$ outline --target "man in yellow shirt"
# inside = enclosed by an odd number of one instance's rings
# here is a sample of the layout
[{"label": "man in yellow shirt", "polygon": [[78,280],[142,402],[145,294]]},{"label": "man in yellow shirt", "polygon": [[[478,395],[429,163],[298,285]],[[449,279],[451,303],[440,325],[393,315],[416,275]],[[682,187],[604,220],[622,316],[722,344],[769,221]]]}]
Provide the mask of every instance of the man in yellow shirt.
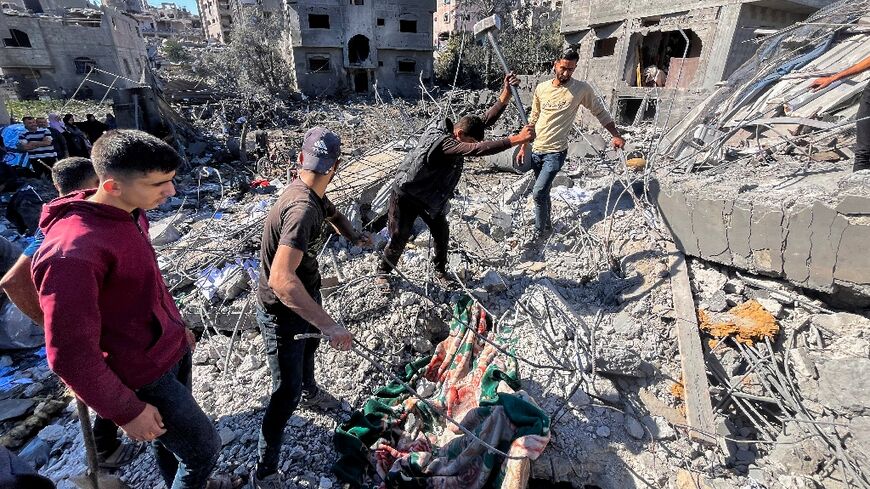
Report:
[{"label": "man in yellow shirt", "polygon": [[625,143],[611,116],[589,83],[571,78],[579,60],[577,52],[572,49],[563,52],[554,64],[554,79],[539,83],[534,92],[531,115],[529,123],[535,126],[536,138],[532,147],[532,165],[536,178],[532,193],[536,205],[535,218],[535,236],[531,244],[537,244],[552,232],[552,226],[550,212],[551,204],[550,191],[553,181],[565,162],[568,144],[568,139],[580,105],[586,107],[613,136],[612,143],[615,148],[622,148]]}]

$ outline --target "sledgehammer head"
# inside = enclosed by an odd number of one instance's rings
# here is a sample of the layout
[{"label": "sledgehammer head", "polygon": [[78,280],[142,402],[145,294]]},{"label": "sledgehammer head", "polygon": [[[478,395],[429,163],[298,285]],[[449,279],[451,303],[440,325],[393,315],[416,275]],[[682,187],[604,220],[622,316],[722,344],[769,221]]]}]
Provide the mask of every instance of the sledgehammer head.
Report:
[{"label": "sledgehammer head", "polygon": [[481,20],[474,24],[473,29],[474,36],[476,37],[484,35],[491,30],[495,30],[497,31],[501,29],[502,22],[499,15],[495,14]]}]

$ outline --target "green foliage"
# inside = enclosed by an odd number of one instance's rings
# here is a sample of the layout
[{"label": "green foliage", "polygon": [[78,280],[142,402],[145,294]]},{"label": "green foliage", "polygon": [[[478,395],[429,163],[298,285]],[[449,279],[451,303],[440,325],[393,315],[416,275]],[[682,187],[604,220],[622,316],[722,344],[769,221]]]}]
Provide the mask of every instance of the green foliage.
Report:
[{"label": "green foliage", "polygon": [[[504,0],[489,0],[477,1],[472,5],[469,0],[462,0],[458,6],[458,12],[476,12],[472,18],[482,18],[497,12],[502,17],[503,27],[495,36],[509,67],[518,75],[530,75],[550,71],[553,62],[563,47],[563,39],[559,32],[559,12],[547,12],[527,5],[511,10],[511,2]],[[452,85],[456,76],[458,87],[473,89],[486,88],[497,89],[501,84],[502,70],[488,42],[475,40],[472,33],[461,33],[451,37],[443,51],[439,52],[435,64],[436,77],[441,83]],[[457,64],[459,68],[457,77]]]},{"label": "green foliage", "polygon": [[85,101],[73,100],[67,101],[58,99],[46,100],[6,100],[6,107],[10,115],[19,121],[25,116],[46,116],[50,113],[56,113],[62,116],[67,113],[71,113],[75,115],[77,120],[84,120],[86,113],[94,113],[101,121],[105,114],[113,112],[112,106],[107,103],[101,105],[94,101]]},{"label": "green foliage", "polygon": [[162,43],[161,48],[162,53],[169,62],[176,63],[184,63],[190,61],[191,57],[184,46],[176,40],[168,39]]},{"label": "green foliage", "polygon": [[251,15],[243,16],[233,26],[230,42],[224,46],[211,48],[203,52],[193,63],[193,70],[195,74],[204,78],[213,86],[221,91],[231,93],[241,98],[246,110],[250,111],[288,97],[293,85],[293,72],[283,52],[286,48],[286,35],[282,29],[283,23],[279,16],[264,18],[253,13]]}]

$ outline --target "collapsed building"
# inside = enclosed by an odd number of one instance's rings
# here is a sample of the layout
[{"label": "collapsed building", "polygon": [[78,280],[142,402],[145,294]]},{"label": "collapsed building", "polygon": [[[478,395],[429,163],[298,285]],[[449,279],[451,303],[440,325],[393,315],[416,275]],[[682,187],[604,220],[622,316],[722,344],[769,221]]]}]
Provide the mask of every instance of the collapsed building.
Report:
[{"label": "collapsed building", "polygon": [[371,93],[375,88],[401,96],[413,96],[420,93],[419,81],[430,82],[433,76],[432,15],[435,10],[435,0],[418,1],[404,0],[359,0],[348,3],[339,1],[329,2],[299,1],[288,5],[287,19],[289,31],[291,65],[295,71],[297,88],[308,96],[331,95],[346,90],[358,93]]},{"label": "collapsed building", "polygon": [[180,8],[176,4],[163,2],[157,7],[146,6],[141,12],[132,14],[139,22],[141,33],[146,38],[170,39],[194,42],[203,40],[203,32],[200,17],[191,13],[185,8]]},{"label": "collapsed building", "polygon": [[561,31],[570,45],[578,47],[580,58],[575,76],[593,83],[621,125],[654,119],[657,109],[668,109],[673,124],[710,94],[717,84],[726,79],[740,66],[755,54],[758,38],[801,21],[823,6],[830,4],[831,0],[744,1],[730,2],[718,0],[699,2],[660,1],[656,2],[626,0],[614,3],[600,0],[564,2],[561,20]]},{"label": "collapsed building", "polygon": [[[83,98],[100,97],[111,87],[133,86],[141,78],[149,62],[139,24],[134,17],[111,6],[105,5],[99,8],[70,8],[56,9],[49,13],[36,13],[19,9],[4,9],[0,17],[0,30],[3,34],[3,45],[0,49],[0,71],[7,81],[15,84],[15,91],[22,97],[32,97],[36,89],[42,87],[64,98],[75,95]],[[90,73],[90,82],[81,83]]]}]

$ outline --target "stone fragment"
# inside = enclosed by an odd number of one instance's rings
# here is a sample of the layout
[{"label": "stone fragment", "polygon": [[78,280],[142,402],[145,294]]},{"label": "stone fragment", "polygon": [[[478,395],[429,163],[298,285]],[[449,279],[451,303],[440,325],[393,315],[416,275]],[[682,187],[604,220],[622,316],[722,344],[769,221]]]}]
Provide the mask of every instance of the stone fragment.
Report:
[{"label": "stone fragment", "polygon": [[5,400],[0,400],[0,421],[4,421],[17,418],[29,412],[34,407],[35,402],[29,399],[7,399]]},{"label": "stone fragment", "polygon": [[711,297],[706,300],[707,305],[707,309],[713,312],[722,312],[728,308],[728,303],[725,291],[723,290],[717,290]]},{"label": "stone fragment", "polygon": [[616,403],[620,401],[620,394],[614,382],[608,378],[597,376],[593,382],[592,390],[594,395],[607,402]]},{"label": "stone fragment", "polygon": [[841,358],[839,359],[830,359],[823,363],[817,365],[819,380],[819,399],[824,401],[829,408],[840,413],[870,414],[870,378],[867,374],[870,370],[870,358]]},{"label": "stone fragment", "polygon": [[595,361],[597,369],[601,372],[606,374],[623,376],[640,378],[647,377],[649,373],[645,363],[638,352],[629,348],[623,348],[611,346],[603,346],[598,349]]},{"label": "stone fragment", "polygon": [[493,269],[488,269],[481,279],[481,285],[489,292],[502,292],[507,290],[507,286],[499,273]]},{"label": "stone fragment", "polygon": [[151,241],[154,246],[161,246],[169,244],[179,240],[182,236],[180,232],[171,222],[158,222],[151,226],[149,230],[149,234]]},{"label": "stone fragment", "polygon": [[784,308],[782,304],[778,301],[773,299],[759,298],[755,300],[760,303],[764,309],[771,313],[774,317],[779,318],[784,317]]},{"label": "stone fragment", "polygon": [[605,438],[610,436],[611,431],[609,427],[605,425],[600,425],[596,430],[596,436]]},{"label": "stone fragment", "polygon": [[19,458],[20,458],[27,463],[37,469],[45,465],[49,461],[51,450],[51,445],[45,441],[38,437],[34,437],[18,454]]},{"label": "stone fragment", "polygon": [[54,423],[53,425],[49,425],[40,430],[37,436],[43,440],[48,443],[53,443],[59,440],[63,437],[65,431],[63,427]]},{"label": "stone fragment", "polygon": [[626,416],[624,420],[624,426],[627,432],[632,438],[640,440],[644,439],[645,431],[643,425],[633,416]]},{"label": "stone fragment", "polygon": [[232,442],[236,439],[237,435],[235,431],[228,427],[224,427],[219,430],[219,435],[221,440],[222,446],[226,446]]},{"label": "stone fragment", "polygon": [[676,435],[674,430],[664,418],[657,416],[644,416],[641,421],[650,432],[655,440],[665,440],[674,439]]}]

